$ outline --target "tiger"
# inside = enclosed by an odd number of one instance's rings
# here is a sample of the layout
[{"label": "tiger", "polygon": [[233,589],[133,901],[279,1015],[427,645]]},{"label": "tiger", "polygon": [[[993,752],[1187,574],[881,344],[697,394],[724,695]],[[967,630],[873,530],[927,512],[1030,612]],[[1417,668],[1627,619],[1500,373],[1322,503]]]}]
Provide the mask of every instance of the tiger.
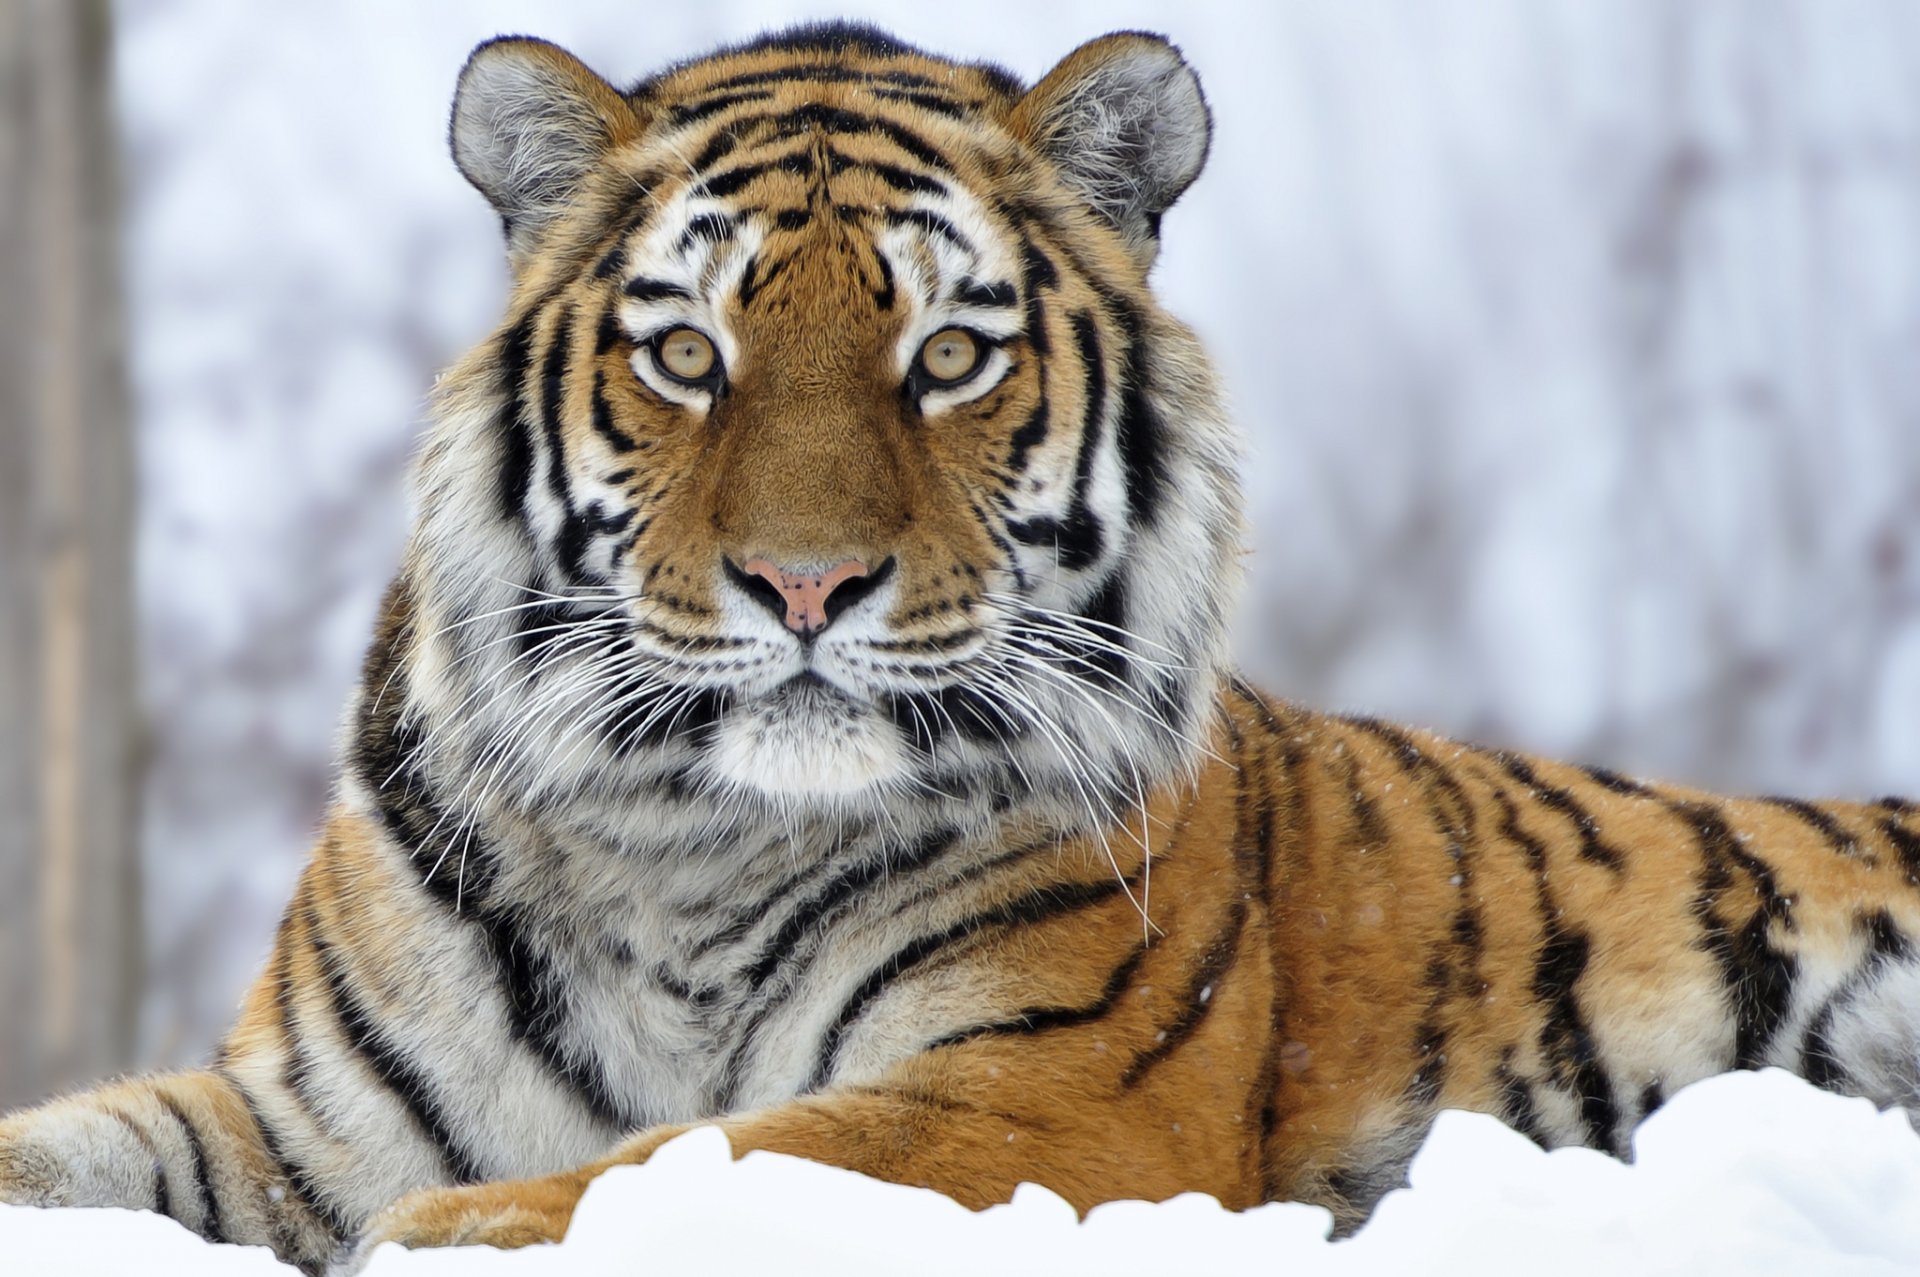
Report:
[{"label": "tiger", "polygon": [[207,1068],[110,1083],[0,1123],[0,1201],[156,1210],[214,1242],[264,1244],[305,1272],[352,1271],[380,1244],[520,1246],[561,1240],[586,1185],[697,1125],[719,1125],[735,1150],[790,1153],[987,1207],[1032,1180],[1076,1206],[1204,1192],[1235,1210],[1278,1199],[1318,1203],[1349,1233],[1395,1185],[1441,1109],[1486,1111],[1540,1144],[1629,1153],[1631,1132],[1678,1088],[1717,1072],[1775,1066],[1886,1106],[1920,1100],[1920,813],[1912,803],[1734,799],[1298,706],[1260,693],[1232,671],[1227,639],[1241,558],[1240,444],[1202,345],[1151,291],[1163,217],[1203,168],[1213,125],[1196,73],[1163,36],[1121,31],[1080,46],[1031,87],[997,66],[942,59],[865,25],[800,26],[671,66],[622,92],[556,45],[518,36],[482,44],[460,74],[449,130],[455,163],[500,216],[512,285],[500,325],[438,381],[411,479],[417,514],[348,709],[330,809],[257,981]]}]

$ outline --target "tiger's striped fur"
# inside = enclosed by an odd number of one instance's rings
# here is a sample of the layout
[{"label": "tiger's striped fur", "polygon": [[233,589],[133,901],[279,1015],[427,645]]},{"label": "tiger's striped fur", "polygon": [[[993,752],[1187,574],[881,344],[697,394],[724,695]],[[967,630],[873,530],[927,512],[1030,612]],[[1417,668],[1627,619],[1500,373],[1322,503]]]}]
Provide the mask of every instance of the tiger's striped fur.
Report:
[{"label": "tiger's striped fur", "polygon": [[[526,1243],[559,1236],[591,1175],[716,1118],[737,1147],[786,1150],[987,1204],[1036,1179],[1078,1204],[1206,1190],[1236,1208],[1279,1197],[1323,1202],[1352,1226],[1391,1185],[1440,1107],[1489,1110],[1540,1141],[1625,1152],[1631,1128],[1677,1086],[1720,1070],[1775,1064],[1888,1104],[1920,1099],[1920,811],[1892,799],[1873,806],[1718,798],[1271,703],[1229,675],[1223,648],[1239,533],[1234,445],[1199,345],[1147,288],[1161,217],[1204,161],[1209,121],[1193,75],[1164,41],[1128,33],[1087,44],[1031,90],[992,68],[943,62],[860,27],[796,30],[674,68],[622,95],[553,46],[510,39],[477,50],[455,100],[455,158],[501,213],[516,281],[501,328],[445,376],[415,478],[420,515],[353,700],[335,801],[260,979],[209,1069],[108,1085],[0,1123],[0,1200],[157,1208],[212,1239],[264,1243],[312,1272],[377,1241]],[[823,630],[798,630],[751,562],[807,574],[860,565]],[[922,343],[958,327],[984,352],[967,379],[929,380]],[[690,328],[711,344],[719,371],[699,381],[670,376],[658,339]]]}]

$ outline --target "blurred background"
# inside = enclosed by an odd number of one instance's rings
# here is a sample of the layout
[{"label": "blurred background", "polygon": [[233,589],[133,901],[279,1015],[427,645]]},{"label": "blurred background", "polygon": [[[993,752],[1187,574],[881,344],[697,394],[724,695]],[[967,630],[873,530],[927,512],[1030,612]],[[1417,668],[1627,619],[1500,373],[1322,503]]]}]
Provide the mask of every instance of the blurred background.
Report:
[{"label": "blurred background", "polygon": [[1920,789],[1920,8],[1900,0],[1342,0],[808,5],[771,0],[236,4],[228,0],[0,0],[0,1104],[124,1068],[203,1059],[254,974],[326,799],[337,718],[408,522],[402,473],[434,372],[494,325],[506,284],[495,219],[445,156],[445,107],[469,47],[503,30],[557,39],[616,82],[771,26],[823,15],[871,19],[937,51],[999,61],[1031,81],[1084,38],[1123,26],[1166,31],[1202,73],[1217,120],[1210,170],[1166,221],[1159,290],[1210,342],[1246,432],[1252,556],[1238,647],[1247,670],[1286,697],[1714,786],[1808,794]]}]

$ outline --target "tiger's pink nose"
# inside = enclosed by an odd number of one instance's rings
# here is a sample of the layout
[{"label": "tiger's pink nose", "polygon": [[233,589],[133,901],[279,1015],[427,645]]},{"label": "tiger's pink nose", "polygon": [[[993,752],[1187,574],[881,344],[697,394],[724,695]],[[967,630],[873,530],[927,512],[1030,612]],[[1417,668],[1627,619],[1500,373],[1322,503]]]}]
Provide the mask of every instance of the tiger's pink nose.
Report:
[{"label": "tiger's pink nose", "polygon": [[[870,569],[861,561],[849,560],[823,573],[789,573],[764,558],[754,558],[741,565],[744,574],[772,586],[784,608],[783,623],[804,638],[824,629],[841,607],[837,605],[829,611],[829,599],[842,585],[868,577]],[[761,591],[755,591],[763,602],[772,605],[773,600]]]}]

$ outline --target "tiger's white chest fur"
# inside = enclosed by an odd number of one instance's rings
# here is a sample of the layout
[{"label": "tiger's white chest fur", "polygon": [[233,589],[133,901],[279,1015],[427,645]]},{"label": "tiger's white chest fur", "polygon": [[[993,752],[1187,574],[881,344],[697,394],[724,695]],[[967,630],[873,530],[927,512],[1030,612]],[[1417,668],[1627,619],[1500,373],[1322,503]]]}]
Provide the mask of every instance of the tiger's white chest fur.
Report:
[{"label": "tiger's white chest fur", "polygon": [[[996,998],[952,969],[931,980],[895,979],[887,964],[906,942],[965,917],[997,851],[991,841],[938,833],[908,842],[889,829],[810,839],[762,829],[756,836],[689,846],[680,857],[639,856],[589,841],[492,848],[495,864],[451,903],[420,881],[419,865],[383,838],[382,857],[394,875],[393,887],[439,923],[395,935],[382,971],[359,973],[395,998],[381,1016],[407,1033],[403,1048],[479,1102],[448,1105],[461,1147],[484,1150],[486,1172],[494,1178],[542,1173],[590,1160],[625,1131],[756,1107],[835,1083],[871,1078],[967,1021]],[[354,1053],[342,1042],[303,1075],[309,1085],[348,1087]],[[391,1161],[394,1178],[417,1172],[417,1158],[389,1137],[372,1159]]]}]

